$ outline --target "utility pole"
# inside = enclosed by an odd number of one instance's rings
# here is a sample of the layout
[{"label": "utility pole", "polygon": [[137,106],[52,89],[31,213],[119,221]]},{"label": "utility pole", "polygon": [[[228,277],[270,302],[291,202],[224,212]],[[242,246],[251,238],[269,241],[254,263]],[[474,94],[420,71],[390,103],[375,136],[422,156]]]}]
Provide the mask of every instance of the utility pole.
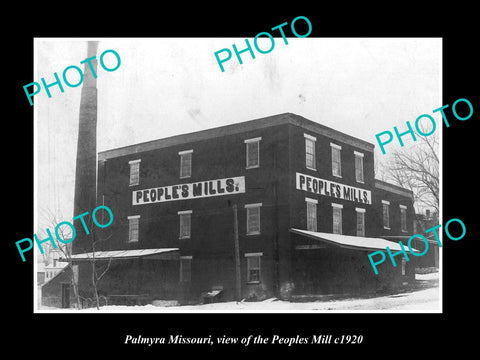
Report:
[{"label": "utility pole", "polygon": [[240,254],[239,247],[238,224],[238,216],[237,205],[234,203],[232,207],[234,216],[234,234],[235,256],[235,275],[236,297],[237,302],[241,300],[241,279]]},{"label": "utility pole", "polygon": [[273,150],[273,164],[274,170],[273,172],[275,180],[272,181],[272,192],[274,203],[273,214],[274,218],[273,251],[273,257],[274,293],[277,298],[281,298],[280,293],[280,288],[279,263],[279,210],[277,185],[278,185],[277,159],[278,147],[276,142]]},{"label": "utility pole", "polygon": [[274,226],[273,247],[274,253],[273,257],[274,271],[274,293],[277,298],[280,298],[280,293],[279,260],[279,221],[278,200],[277,185],[277,181],[273,181],[272,188],[274,200],[274,211],[273,209],[274,217]]}]

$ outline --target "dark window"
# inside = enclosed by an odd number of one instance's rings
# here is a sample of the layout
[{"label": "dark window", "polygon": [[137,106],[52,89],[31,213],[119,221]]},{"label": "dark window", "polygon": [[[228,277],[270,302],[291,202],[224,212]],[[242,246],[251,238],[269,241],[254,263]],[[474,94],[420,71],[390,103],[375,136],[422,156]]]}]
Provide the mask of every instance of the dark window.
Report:
[{"label": "dark window", "polygon": [[311,138],[307,137],[305,137],[305,147],[306,163],[306,167],[312,169],[316,170],[315,146],[315,142],[316,141]]},{"label": "dark window", "polygon": [[135,185],[139,185],[139,180],[140,164],[140,160],[135,160],[130,162],[129,161],[130,169],[130,180],[129,185],[131,186]]},{"label": "dark window", "polygon": [[260,148],[259,146],[261,138],[257,138],[253,139],[245,140],[246,146],[246,168],[252,168],[259,167],[260,159],[260,154],[259,156]]},{"label": "dark window", "polygon": [[180,225],[179,234],[179,238],[182,239],[190,238],[191,234],[191,211],[183,211],[178,213],[179,215]]},{"label": "dark window", "polygon": [[260,278],[261,257],[260,255],[257,255],[253,256],[247,256],[247,282],[253,282],[255,283],[260,282],[261,276]]},{"label": "dark window", "polygon": [[180,282],[191,282],[191,266],[192,258],[190,257],[180,257]]},{"label": "dark window", "polygon": [[129,222],[129,235],[128,242],[138,242],[139,238],[139,216],[133,216],[135,217],[130,217],[128,218]]},{"label": "dark window", "polygon": [[180,157],[180,178],[187,178],[191,177],[192,157],[192,152],[194,151],[189,150],[187,151],[183,151],[179,153]]}]

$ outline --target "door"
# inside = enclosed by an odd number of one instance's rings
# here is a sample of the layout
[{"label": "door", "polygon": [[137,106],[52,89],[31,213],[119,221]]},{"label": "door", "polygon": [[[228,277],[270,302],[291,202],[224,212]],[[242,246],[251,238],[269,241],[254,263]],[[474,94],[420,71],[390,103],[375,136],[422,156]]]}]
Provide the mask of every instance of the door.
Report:
[{"label": "door", "polygon": [[70,308],[70,284],[63,283],[62,286],[62,308]]}]

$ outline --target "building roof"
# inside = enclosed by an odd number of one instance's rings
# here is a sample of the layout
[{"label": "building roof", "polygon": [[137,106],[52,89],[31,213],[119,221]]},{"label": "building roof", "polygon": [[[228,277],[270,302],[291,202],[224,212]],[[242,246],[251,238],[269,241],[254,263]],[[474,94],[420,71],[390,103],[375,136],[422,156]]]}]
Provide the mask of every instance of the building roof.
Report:
[{"label": "building roof", "polygon": [[378,189],[384,190],[400,195],[405,196],[413,200],[413,191],[404,188],[387,182],[381,180],[375,179],[375,187]]},{"label": "building roof", "polygon": [[[301,235],[344,248],[368,251],[387,251],[387,247],[393,251],[402,251],[399,243],[379,238],[365,237],[353,236],[338,234],[326,233],[309,231],[291,228],[290,231],[297,234]],[[404,249],[408,252],[410,252],[408,248]]]},{"label": "building roof", "polygon": [[52,281],[54,279],[60,276],[65,271],[70,267],[68,263],[67,265],[54,274],[54,276],[45,281],[43,284],[41,284],[42,287],[46,285]]},{"label": "building roof", "polygon": [[228,135],[240,133],[252,130],[261,129],[279,125],[290,124],[299,126],[305,129],[357,147],[366,151],[374,151],[374,145],[365,141],[346,134],[292,113],[284,113],[238,123],[209,129],[169,137],[113,149],[104,151],[98,153],[98,157],[99,161],[126,155],[138,153],[197,141],[210,139]]},{"label": "building roof", "polygon": [[[386,236],[381,236],[382,238],[395,240],[399,240],[407,242],[413,235],[408,236],[402,235],[396,235],[398,236],[392,235],[393,236],[388,235]],[[435,236],[433,233],[431,234],[420,235],[422,236],[426,239],[428,243],[437,244],[439,243],[435,240],[432,240],[436,237]],[[417,237],[418,239],[418,236],[416,236],[413,238]],[[419,235],[420,234],[416,234],[414,235]]]},{"label": "building roof", "polygon": [[50,264],[44,267],[45,270],[58,270],[62,269],[69,264],[67,263],[69,262],[57,261],[56,265]]},{"label": "building roof", "polygon": [[[154,257],[166,253],[172,253],[177,252],[180,248],[159,248],[155,249],[145,249],[125,250],[103,251],[95,251],[94,255],[95,259],[99,260],[118,259],[130,259],[142,257]],[[77,254],[71,256],[72,261],[88,261],[93,259],[93,252]]]}]

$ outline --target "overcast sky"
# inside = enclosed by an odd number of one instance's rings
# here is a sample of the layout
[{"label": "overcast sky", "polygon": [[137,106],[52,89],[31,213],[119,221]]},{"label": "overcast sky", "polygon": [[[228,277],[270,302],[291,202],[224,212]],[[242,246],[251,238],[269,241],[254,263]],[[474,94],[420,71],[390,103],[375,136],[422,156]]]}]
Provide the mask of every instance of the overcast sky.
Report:
[{"label": "overcast sky", "polygon": [[[275,38],[275,48],[265,56],[255,51],[256,58],[252,59],[248,52],[242,54],[243,64],[239,64],[234,55],[230,61],[224,63],[225,72],[221,72],[213,52],[236,45],[240,49],[244,48],[245,38],[182,38],[126,39],[106,38],[100,39],[97,59],[105,50],[113,49],[121,56],[121,65],[116,71],[107,72],[98,66],[98,129],[97,150],[101,151],[165,137],[239,122],[286,112],[290,112],[375,144],[377,156],[381,156],[374,135],[397,126],[403,129],[407,120],[413,123],[421,113],[432,114],[432,110],[443,105],[441,97],[441,74],[442,42],[441,38],[353,38],[288,38],[288,46],[279,38]],[[81,87],[71,88],[64,85],[64,94],[56,87],[51,88],[52,97],[48,98],[44,91],[35,96],[36,127],[37,203],[39,209],[49,209],[68,222],[73,216],[74,175]],[[66,66],[76,65],[84,69],[80,62],[86,58],[86,39],[40,39],[35,40],[35,82],[44,77],[47,83],[54,82],[53,73],[57,72],[60,78]],[[269,39],[259,43],[262,49],[269,48]],[[70,81],[75,82],[74,71],[69,71]],[[113,54],[104,56],[115,64]],[[439,124],[438,112],[434,116]]]}]

